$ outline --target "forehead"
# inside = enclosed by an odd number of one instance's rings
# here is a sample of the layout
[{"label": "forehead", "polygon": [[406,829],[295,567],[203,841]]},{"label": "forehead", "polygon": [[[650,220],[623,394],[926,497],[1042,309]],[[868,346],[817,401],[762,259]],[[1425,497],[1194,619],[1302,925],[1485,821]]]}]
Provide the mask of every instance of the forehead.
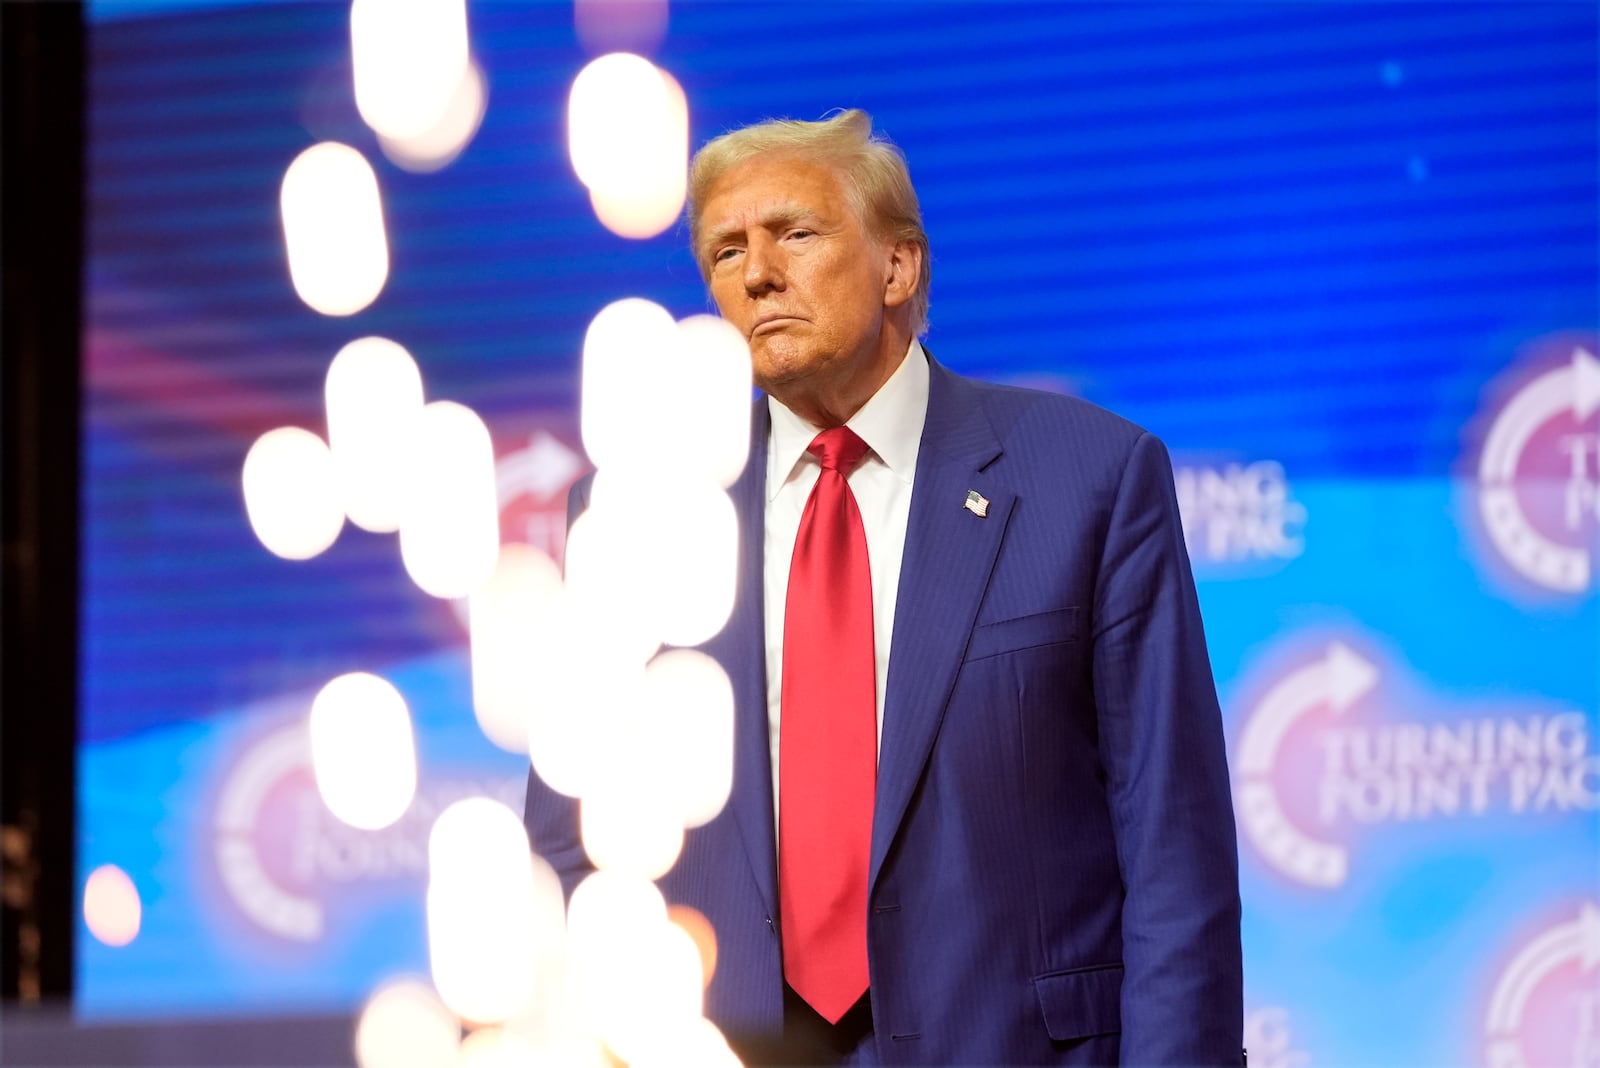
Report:
[{"label": "forehead", "polygon": [[804,215],[828,219],[840,219],[850,214],[846,184],[839,170],[827,164],[793,155],[761,155],[732,167],[711,185],[702,215],[702,225],[707,234],[763,224],[772,220]]}]

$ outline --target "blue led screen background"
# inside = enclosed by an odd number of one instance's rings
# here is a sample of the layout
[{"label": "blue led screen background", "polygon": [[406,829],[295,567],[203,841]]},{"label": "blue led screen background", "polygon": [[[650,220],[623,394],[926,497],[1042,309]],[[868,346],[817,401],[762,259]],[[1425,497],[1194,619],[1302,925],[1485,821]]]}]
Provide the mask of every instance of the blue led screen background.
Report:
[{"label": "blue led screen background", "polygon": [[[1589,3],[705,3],[676,3],[655,59],[687,90],[693,143],[754,119],[863,106],[908,154],[934,250],[930,352],[957,371],[1081,395],[1145,425],[1170,445],[1229,735],[1240,827],[1251,1064],[1588,1064],[1600,1048],[1600,363],[1600,17]],[[123,950],[79,937],[79,1012],[97,1019],[346,1010],[389,974],[425,971],[425,840],[431,818],[453,798],[485,792],[519,806],[526,763],[489,747],[472,722],[462,617],[405,578],[394,539],[347,528],[329,551],[303,564],[271,557],[249,531],[238,482],[245,450],[266,429],[293,424],[322,433],[322,375],[340,346],[366,333],[395,338],[419,359],[429,396],[470,403],[488,421],[499,457],[504,536],[560,550],[566,486],[585,468],[576,431],[576,368],[585,326],[612,299],[643,295],[683,316],[709,308],[681,226],[645,243],[618,239],[597,224],[565,157],[565,91],[587,59],[568,4],[474,3],[468,10],[490,97],[483,126],[454,165],[414,175],[387,162],[351,100],[345,5],[332,3],[97,5],[90,25],[79,865],[120,864],[144,896],[144,932]],[[390,240],[391,278],[376,303],[348,320],[321,317],[298,300],[288,278],[276,197],[285,166],[324,138],[355,145],[377,168]],[[317,687],[351,669],[380,672],[404,693],[419,724],[419,800],[395,829],[356,833],[321,810],[297,731]]]}]

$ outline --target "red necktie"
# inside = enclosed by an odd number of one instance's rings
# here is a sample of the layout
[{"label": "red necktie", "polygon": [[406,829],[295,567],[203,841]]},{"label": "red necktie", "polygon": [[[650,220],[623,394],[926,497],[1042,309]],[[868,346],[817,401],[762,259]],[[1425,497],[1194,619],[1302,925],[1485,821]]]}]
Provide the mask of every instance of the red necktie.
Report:
[{"label": "red necktie", "polygon": [[868,446],[849,428],[839,427],[820,433],[808,448],[822,467],[801,519],[791,565],[785,610],[780,735],[779,871],[784,974],[791,987],[828,1022],[837,1022],[869,986],[866,940],[867,889],[876,770],[876,703],[872,589],[864,523],[845,478],[864,458]]}]

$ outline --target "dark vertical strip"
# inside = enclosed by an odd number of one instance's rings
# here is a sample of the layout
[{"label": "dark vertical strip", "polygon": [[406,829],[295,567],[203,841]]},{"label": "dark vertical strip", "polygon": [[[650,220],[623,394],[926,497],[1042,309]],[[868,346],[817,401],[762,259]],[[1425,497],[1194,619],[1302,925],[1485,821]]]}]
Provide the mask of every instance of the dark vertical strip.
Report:
[{"label": "dark vertical strip", "polygon": [[84,27],[77,2],[0,3],[0,131],[4,166],[0,192],[0,243],[3,247],[3,311],[0,317],[0,522],[3,526],[3,573],[0,580],[0,820],[3,825],[3,993],[6,998],[57,1000],[71,996],[73,962],[78,534],[80,293],[83,225]]}]

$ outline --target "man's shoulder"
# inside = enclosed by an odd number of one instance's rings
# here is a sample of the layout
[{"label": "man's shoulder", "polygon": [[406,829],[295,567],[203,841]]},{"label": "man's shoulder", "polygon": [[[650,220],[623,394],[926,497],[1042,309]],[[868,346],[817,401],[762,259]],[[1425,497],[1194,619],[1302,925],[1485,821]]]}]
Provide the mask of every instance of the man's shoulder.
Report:
[{"label": "man's shoulder", "polygon": [[1048,390],[986,380],[942,369],[950,376],[954,392],[964,397],[967,402],[981,406],[1001,440],[1035,436],[1074,442],[1092,443],[1100,449],[1126,450],[1147,433],[1146,429],[1118,414],[1083,398]]}]

